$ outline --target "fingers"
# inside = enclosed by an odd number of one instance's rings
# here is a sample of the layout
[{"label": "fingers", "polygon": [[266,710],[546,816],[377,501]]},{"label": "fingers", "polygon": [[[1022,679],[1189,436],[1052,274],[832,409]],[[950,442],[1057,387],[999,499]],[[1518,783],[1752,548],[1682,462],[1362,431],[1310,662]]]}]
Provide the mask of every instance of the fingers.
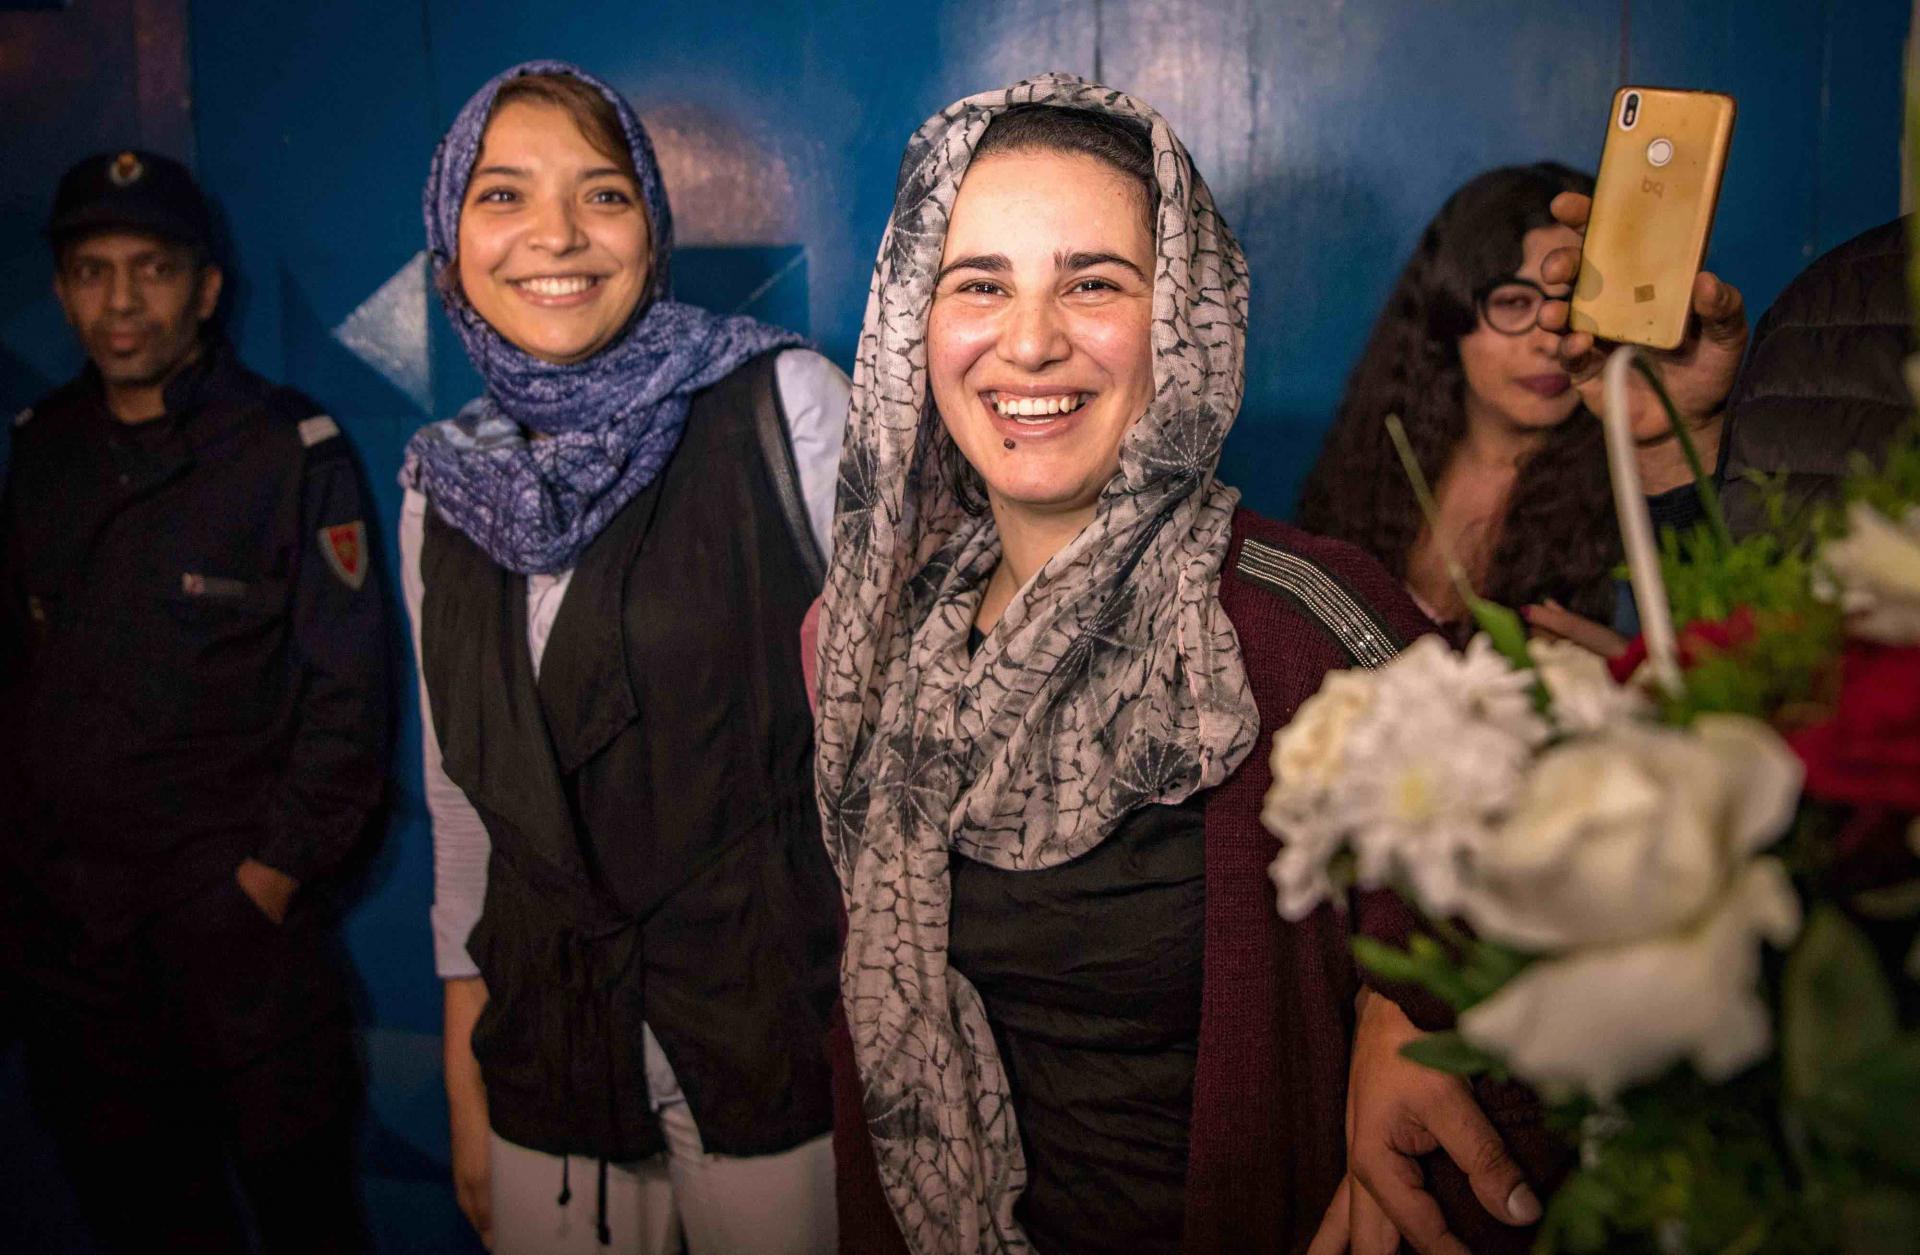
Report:
[{"label": "fingers", "polygon": [[456,1197],[459,1208],[475,1230],[483,1246],[491,1250],[492,1238],[490,1184],[485,1176],[456,1176]]},{"label": "fingers", "polygon": [[1349,1169],[1365,1193],[1371,1196],[1386,1219],[1421,1255],[1471,1255],[1465,1245],[1449,1231],[1444,1217],[1433,1197],[1425,1191],[1423,1175],[1415,1159],[1386,1147],[1357,1147]]},{"label": "fingers", "polygon": [[1748,331],[1743,296],[1737,288],[1720,280],[1717,276],[1704,271],[1696,276],[1692,293],[1692,307],[1698,319],[1701,337],[1725,344],[1743,341]]},{"label": "fingers", "polygon": [[1570,332],[1562,337],[1555,350],[1558,359],[1563,369],[1567,370],[1576,385],[1598,376],[1604,363],[1597,349],[1595,338],[1588,332]]},{"label": "fingers", "polygon": [[1465,1083],[1447,1088],[1427,1113],[1427,1128],[1466,1176],[1484,1208],[1497,1219],[1513,1225],[1531,1224],[1540,1218],[1541,1206],[1497,1132],[1480,1109]]},{"label": "fingers", "polygon": [[1625,652],[1628,643],[1625,637],[1603,625],[1567,610],[1550,598],[1545,603],[1523,607],[1520,613],[1529,626],[1549,635],[1570,641],[1603,658],[1611,659]]},{"label": "fingers", "polygon": [[1550,212],[1556,221],[1582,234],[1589,220],[1592,203],[1591,196],[1569,191],[1556,195],[1550,205]]},{"label": "fingers", "polygon": [[1581,259],[1581,250],[1577,247],[1563,247],[1552,250],[1542,259],[1541,270],[1542,282],[1548,286],[1573,283],[1578,275]]},{"label": "fingers", "polygon": [[1351,1176],[1344,1177],[1307,1248],[1306,1255],[1341,1255],[1349,1251],[1350,1215],[1350,1199],[1353,1194]]},{"label": "fingers", "polygon": [[1349,1226],[1349,1249],[1352,1255],[1396,1255],[1401,1246],[1401,1234],[1371,1194],[1363,1188],[1351,1190]]}]

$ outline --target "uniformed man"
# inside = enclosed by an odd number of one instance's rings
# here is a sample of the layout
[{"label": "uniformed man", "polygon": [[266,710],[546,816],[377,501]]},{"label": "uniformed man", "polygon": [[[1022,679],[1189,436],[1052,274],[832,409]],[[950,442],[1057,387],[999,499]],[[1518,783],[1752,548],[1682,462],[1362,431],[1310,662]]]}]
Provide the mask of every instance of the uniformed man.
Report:
[{"label": "uniformed man", "polygon": [[16,1011],[37,1107],[59,1142],[89,1220],[110,1249],[209,1252],[246,1249],[250,1229],[268,1251],[357,1249],[362,1243],[350,1149],[360,1086],[343,968],[336,955],[323,884],[361,839],[383,782],[389,696],[382,595],[371,573],[366,497],[346,440],[308,398],[256,376],[236,359],[214,321],[222,287],[207,203],[181,164],[129,150],[85,159],[60,181],[48,230],[56,258],[55,292],[90,362],[79,377],[18,416],[0,530],[0,862],[7,879]]}]

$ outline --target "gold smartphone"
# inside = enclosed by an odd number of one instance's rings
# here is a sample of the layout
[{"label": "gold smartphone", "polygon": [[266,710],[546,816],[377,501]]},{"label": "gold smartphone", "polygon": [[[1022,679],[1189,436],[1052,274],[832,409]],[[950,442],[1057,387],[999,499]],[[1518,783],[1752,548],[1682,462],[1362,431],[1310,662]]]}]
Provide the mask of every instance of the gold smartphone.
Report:
[{"label": "gold smartphone", "polygon": [[1625,86],[1615,94],[1571,307],[1570,326],[1602,339],[1662,349],[1676,348],[1685,336],[1692,286],[1704,259],[1737,111],[1732,97],[1719,93]]}]

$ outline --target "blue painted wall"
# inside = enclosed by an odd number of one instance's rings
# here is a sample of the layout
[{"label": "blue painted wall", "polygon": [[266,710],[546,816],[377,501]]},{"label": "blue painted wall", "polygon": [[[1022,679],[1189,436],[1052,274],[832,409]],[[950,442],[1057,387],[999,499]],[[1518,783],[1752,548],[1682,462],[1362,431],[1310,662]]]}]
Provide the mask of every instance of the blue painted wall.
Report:
[{"label": "blue painted wall", "polygon": [[[681,295],[786,320],[848,364],[902,144],[920,120],[955,97],[1053,67],[1095,76],[1153,101],[1187,141],[1249,253],[1254,285],[1247,400],[1224,469],[1258,509],[1286,513],[1377,308],[1424,221],[1457,183],[1488,165],[1551,158],[1593,167],[1612,90],[1623,81],[1713,88],[1737,95],[1741,112],[1711,262],[1761,309],[1809,258],[1898,212],[1899,71],[1910,0],[1631,0],[1627,3],[1385,0],[943,0],[924,5],[826,0],[803,4],[589,0],[542,6],[490,0],[344,0],[309,6],[194,0],[189,34],[197,169],[229,217],[239,286],[231,328],[250,362],[319,396],[354,437],[380,500],[385,544],[399,496],[391,477],[407,434],[470,396],[474,381],[421,285],[418,192],[434,140],[468,92],[506,63],[536,55],[575,59],[626,89],[655,131],[687,256]],[[417,780],[417,719],[407,719],[394,768],[396,808],[378,863],[348,925],[367,995],[374,1113],[370,1190],[388,1250],[444,1249],[463,1240],[444,1184],[445,1138],[438,1074],[438,996],[428,944],[429,850]],[[14,262],[0,276],[0,350],[52,379],[72,366],[42,297],[39,262]],[[79,153],[64,135],[8,131],[0,160],[24,147],[44,169]],[[7,244],[19,258],[21,214],[5,200]],[[22,402],[25,384],[9,375],[0,402]],[[0,55],[0,91],[24,72]]]}]

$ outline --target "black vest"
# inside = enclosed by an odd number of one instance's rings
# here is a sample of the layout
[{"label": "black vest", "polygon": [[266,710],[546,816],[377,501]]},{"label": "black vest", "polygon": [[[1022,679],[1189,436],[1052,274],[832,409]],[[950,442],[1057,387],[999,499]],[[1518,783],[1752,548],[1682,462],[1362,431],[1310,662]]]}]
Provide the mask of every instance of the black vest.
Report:
[{"label": "black vest", "polygon": [[447,774],[475,804],[492,841],[485,909],[467,944],[490,992],[472,1041],[487,1086],[492,1127],[506,1139],[538,1150],[630,1160],[664,1147],[648,1102],[640,1028],[651,1025],[677,1075],[710,1153],[771,1154],[823,1133],[832,1120],[822,1036],[837,988],[836,885],[822,845],[812,787],[812,728],[799,658],[799,625],[816,592],[754,433],[754,404],[777,396],[769,353],[695,397],[681,444],[660,476],[614,518],[578,560],[535,679],[527,640],[526,585],[430,511],[423,548],[422,667]]}]

